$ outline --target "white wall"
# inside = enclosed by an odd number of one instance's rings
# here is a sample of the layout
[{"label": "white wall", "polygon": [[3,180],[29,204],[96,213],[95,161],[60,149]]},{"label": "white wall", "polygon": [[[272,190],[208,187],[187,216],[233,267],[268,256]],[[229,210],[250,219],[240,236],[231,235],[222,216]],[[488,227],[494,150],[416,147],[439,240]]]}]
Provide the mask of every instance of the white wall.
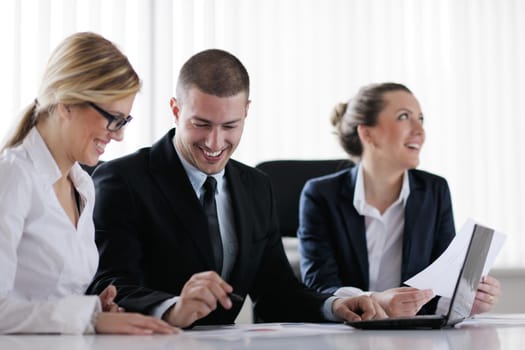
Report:
[{"label": "white wall", "polygon": [[502,290],[502,294],[499,302],[494,309],[493,312],[500,313],[525,313],[525,269],[494,269],[490,274],[495,277],[501,282]]}]

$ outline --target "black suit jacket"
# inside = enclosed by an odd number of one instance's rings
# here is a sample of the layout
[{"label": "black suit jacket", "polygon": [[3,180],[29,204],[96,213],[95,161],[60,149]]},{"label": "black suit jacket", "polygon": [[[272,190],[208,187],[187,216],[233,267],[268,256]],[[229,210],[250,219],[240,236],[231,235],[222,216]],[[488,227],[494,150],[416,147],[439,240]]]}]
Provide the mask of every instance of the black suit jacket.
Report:
[{"label": "black suit jacket", "polygon": [[[320,291],[331,293],[344,286],[352,286],[365,290],[369,290],[369,268],[364,217],[357,212],[353,204],[358,166],[350,169],[308,181],[302,191],[300,202],[300,226],[298,232],[300,242],[302,278],[305,284]],[[408,279],[428,266],[444,251],[454,237],[455,232],[450,193],[446,180],[438,176],[420,170],[408,170],[410,192],[405,209],[405,223],[403,232],[401,281]],[[435,301],[423,308],[422,313],[433,313],[435,309]]]},{"label": "black suit jacket", "polygon": [[[97,274],[90,288],[90,293],[98,293],[110,283],[116,285],[118,291],[117,302],[128,311],[151,313],[154,308],[167,299],[180,294],[183,287],[193,274],[214,269],[213,256],[204,212],[171,142],[176,131],[172,130],[150,148],[144,148],[130,155],[100,165],[93,175],[96,189],[96,201],[94,213],[97,245],[100,253],[100,262]],[[254,302],[257,315],[264,321],[322,321],[321,309],[324,301],[328,296],[308,289],[295,278],[284,252],[278,227],[274,199],[269,179],[261,172],[231,159],[224,170],[231,193],[236,231],[239,242],[239,252],[229,282],[237,293],[244,296],[248,293]],[[231,310],[219,308],[196,324],[224,324],[233,323],[242,305],[235,302]]]}]

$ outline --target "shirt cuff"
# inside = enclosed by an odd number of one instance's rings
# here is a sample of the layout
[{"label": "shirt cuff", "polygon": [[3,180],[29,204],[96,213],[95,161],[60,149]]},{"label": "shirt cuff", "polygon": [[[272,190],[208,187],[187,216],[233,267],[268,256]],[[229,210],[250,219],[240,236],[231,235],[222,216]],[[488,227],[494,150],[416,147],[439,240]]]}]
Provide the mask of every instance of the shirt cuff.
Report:
[{"label": "shirt cuff", "polygon": [[335,321],[333,322],[342,321],[334,315],[332,306],[334,301],[340,298],[333,296],[332,296],[330,297],[324,301],[322,308],[322,314],[325,319],[329,321]]},{"label": "shirt cuff", "polygon": [[180,298],[180,296],[176,296],[174,297],[166,300],[159,305],[153,309],[153,311],[151,315],[152,316],[156,318],[161,319],[166,311],[176,303]]},{"label": "shirt cuff", "polygon": [[96,316],[101,310],[100,300],[98,296],[71,295],[59,300],[57,304],[49,318],[49,324],[59,324],[61,329],[57,329],[58,332],[64,334],[96,333],[95,326]]},{"label": "shirt cuff", "polygon": [[337,289],[334,295],[338,297],[352,297],[364,295],[368,295],[368,296],[373,293],[371,292],[366,292],[358,288],[354,287],[342,287],[338,289]]}]

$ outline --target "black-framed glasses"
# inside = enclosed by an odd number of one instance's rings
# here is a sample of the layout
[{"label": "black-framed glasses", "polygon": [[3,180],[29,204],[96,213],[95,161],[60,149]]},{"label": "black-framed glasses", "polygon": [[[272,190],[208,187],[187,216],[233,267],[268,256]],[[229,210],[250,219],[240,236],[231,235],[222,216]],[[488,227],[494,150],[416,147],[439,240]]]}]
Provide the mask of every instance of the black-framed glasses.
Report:
[{"label": "black-framed glasses", "polygon": [[130,115],[124,118],[124,117],[115,116],[100,107],[94,103],[90,102],[87,103],[92,107],[104,117],[108,122],[108,123],[106,127],[108,131],[114,132],[118,131],[133,119],[134,118]]}]

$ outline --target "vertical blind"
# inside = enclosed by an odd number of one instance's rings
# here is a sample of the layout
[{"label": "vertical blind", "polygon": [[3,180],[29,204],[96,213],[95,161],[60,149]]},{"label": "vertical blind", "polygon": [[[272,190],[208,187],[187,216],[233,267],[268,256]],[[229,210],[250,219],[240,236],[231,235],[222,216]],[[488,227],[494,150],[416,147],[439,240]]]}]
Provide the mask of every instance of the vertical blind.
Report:
[{"label": "vertical blind", "polygon": [[111,159],[152,143],[174,124],[168,106],[181,64],[195,52],[212,47],[229,50],[245,63],[252,79],[251,104],[243,139],[233,158],[251,165],[270,159],[312,159],[346,157],[332,134],[328,114],[337,102],[348,100],[360,86],[373,82],[394,81],[406,84],[419,99],[424,113],[427,136],[420,168],[446,177],[450,183],[457,227],[470,217],[504,232],[509,238],[497,262],[499,267],[525,267],[525,240],[520,216],[525,214],[524,106],[521,102],[525,80],[525,2],[517,0],[172,0],[4,0],[0,2],[1,85],[0,93],[3,110],[0,138],[4,138],[17,119],[20,109],[35,98],[43,68],[51,50],[67,35],[77,31],[95,31],[116,42],[128,56],[143,80],[143,89],[136,100],[132,113],[135,118],[128,128],[123,142],[110,144],[103,159]]}]

